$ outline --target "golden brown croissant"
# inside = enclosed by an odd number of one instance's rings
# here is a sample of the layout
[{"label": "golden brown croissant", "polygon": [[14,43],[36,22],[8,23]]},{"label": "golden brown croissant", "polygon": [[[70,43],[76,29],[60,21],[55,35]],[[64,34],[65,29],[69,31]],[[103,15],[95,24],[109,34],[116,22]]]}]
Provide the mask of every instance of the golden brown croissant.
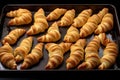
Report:
[{"label": "golden brown croissant", "polygon": [[56,20],[62,16],[67,10],[68,9],[61,8],[58,8],[54,9],[51,13],[46,16],[48,17],[46,17],[48,21]]},{"label": "golden brown croissant", "polygon": [[84,59],[84,48],[86,44],[86,39],[79,39],[76,43],[71,46],[70,50],[70,52],[71,50],[70,55],[66,61],[66,68],[68,69],[76,67],[80,62],[81,61],[85,60]]},{"label": "golden brown croissant", "polygon": [[100,41],[98,37],[99,36],[95,36],[88,44],[85,49],[85,62],[84,62],[78,66],[78,69],[91,69],[95,68],[100,64],[100,60],[99,56],[98,51],[100,47]]},{"label": "golden brown croissant", "polygon": [[43,47],[43,43],[38,43],[34,48],[34,50],[33,48],[30,54],[29,54],[25,57],[23,62],[21,66],[21,69],[25,69],[34,65],[35,63],[36,65],[43,56],[43,52],[42,51]]},{"label": "golden brown croissant", "polygon": [[116,43],[115,42],[111,42],[107,44],[106,47],[103,52],[103,57],[100,59],[101,63],[98,68],[102,70],[104,69],[108,69],[109,68],[115,63],[117,55],[118,55],[118,47]]},{"label": "golden brown croissant", "polygon": [[6,16],[11,17],[15,17],[9,21],[8,24],[9,25],[20,25],[29,24],[32,20],[32,15],[30,11],[26,9],[19,8],[18,10],[11,11],[6,14]]},{"label": "golden brown croissant", "polygon": [[106,34],[104,33],[100,33],[98,36],[102,45],[106,46],[110,41],[111,43],[111,40],[107,38]]},{"label": "golden brown croissant", "polygon": [[113,28],[113,15],[111,13],[107,13],[103,18],[102,21],[98,26],[94,33],[96,34],[103,33],[109,31]]},{"label": "golden brown croissant", "polygon": [[16,62],[20,62],[20,61],[24,60],[24,59],[27,55],[31,49],[33,40],[33,37],[28,37],[24,39],[23,39],[19,46],[14,50],[14,54],[16,61]]},{"label": "golden brown croissant", "polygon": [[80,37],[87,37],[87,36],[92,34],[97,28],[98,25],[101,21],[103,17],[103,16],[109,11],[103,8],[101,11],[100,10],[98,14],[94,14],[90,17],[86,23],[87,24],[84,24],[82,28],[80,30]]},{"label": "golden brown croissant", "polygon": [[7,43],[6,43],[1,47],[0,48],[0,60],[2,64],[6,67],[10,68],[11,69],[16,69],[17,67],[17,63],[16,65],[15,59],[13,54],[13,50],[11,46]]},{"label": "golden brown croissant", "polygon": [[70,26],[73,22],[73,20],[75,16],[75,10],[73,9],[69,10],[68,10],[61,19],[61,20],[57,22],[59,27],[60,25],[61,27],[66,26]]},{"label": "golden brown croissant", "polygon": [[64,37],[63,41],[66,42],[75,42],[79,39],[80,35],[79,36],[79,31],[76,27],[70,26],[70,27],[67,31],[66,35]]},{"label": "golden brown croissant", "polygon": [[84,10],[80,13],[78,15],[74,20],[72,25],[75,27],[79,27],[78,28],[83,26],[87,21],[89,17],[90,17],[92,13],[92,9],[86,9]]},{"label": "golden brown croissant", "polygon": [[4,44],[7,42],[10,44],[15,44],[19,37],[21,37],[26,31],[27,30],[23,29],[18,28],[13,30],[7,35],[6,35],[2,41],[3,45]]},{"label": "golden brown croissant", "polygon": [[34,23],[27,32],[27,35],[33,35],[37,34],[41,32],[44,32],[48,27],[48,23],[46,19],[44,10],[41,8],[34,14]]},{"label": "golden brown croissant", "polygon": [[102,19],[107,12],[108,14],[109,9],[108,8],[104,8],[100,11],[99,12],[97,15],[98,15],[100,19],[100,23]]},{"label": "golden brown croissant", "polygon": [[72,44],[73,43],[62,42],[58,45],[62,48],[63,52],[63,54],[67,52],[67,50],[68,52],[70,48]]},{"label": "golden brown croissant", "polygon": [[67,49],[68,51],[71,45],[71,43],[63,43],[59,44],[53,43],[47,43],[45,46],[46,50],[47,49],[49,53],[49,59],[47,65],[45,67],[46,69],[50,69],[57,68],[63,61],[64,56],[63,56],[66,51],[67,53]]},{"label": "golden brown croissant", "polygon": [[54,42],[58,41],[61,37],[61,35],[59,31],[59,28],[56,22],[54,22],[49,28],[47,32],[48,33],[42,36],[37,38],[38,41],[41,42]]},{"label": "golden brown croissant", "polygon": [[53,43],[47,43],[45,46],[46,50],[47,49],[49,53],[49,59],[47,65],[45,67],[46,69],[50,69],[58,67],[62,62],[63,60],[63,51],[61,47],[57,44]]}]

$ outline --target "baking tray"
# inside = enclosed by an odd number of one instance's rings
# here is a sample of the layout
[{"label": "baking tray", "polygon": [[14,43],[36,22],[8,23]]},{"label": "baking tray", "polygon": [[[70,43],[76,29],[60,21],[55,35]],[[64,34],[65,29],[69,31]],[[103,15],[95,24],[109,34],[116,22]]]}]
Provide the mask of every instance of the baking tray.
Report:
[{"label": "baking tray", "polygon": [[[117,43],[118,44],[118,48],[119,48],[120,40],[120,29],[119,22],[116,9],[114,5],[108,4],[8,4],[4,6],[2,10],[0,24],[0,41],[13,29],[18,27],[14,26],[10,26],[12,27],[7,26],[8,21],[12,18],[10,18],[6,17],[6,13],[12,10],[15,10],[19,8],[25,8],[31,11],[33,15],[39,8],[43,8],[45,12],[46,16],[47,15],[56,8],[62,8],[71,9],[75,9],[76,11],[76,15],[82,11],[82,10],[90,8],[93,10],[93,14],[96,13],[101,10],[105,7],[109,9],[109,12],[113,14],[114,18],[114,27],[108,34],[107,32],[107,37],[111,39]],[[48,58],[48,53],[46,49],[44,47],[43,51],[44,55],[40,62],[34,66],[30,68],[23,70],[22,71],[47,71],[49,71],[45,69],[45,65],[47,64]],[[50,71],[67,71],[69,70],[66,70],[65,62],[68,57],[70,52],[68,51],[64,56],[64,60],[62,64],[58,68],[54,69],[50,69]],[[119,70],[120,66],[120,55],[118,55],[116,63],[110,68],[105,70]],[[61,27],[59,28],[62,36],[62,38],[57,42],[55,43],[60,43],[63,39],[64,35],[65,35],[68,28],[65,28]],[[17,47],[23,38],[27,37],[26,33],[24,36],[20,37],[20,38],[15,45],[11,46],[14,48]],[[41,33],[35,36],[34,35],[34,40],[33,47],[38,43],[36,39],[36,37],[43,35],[45,33],[47,32],[45,32],[43,33]],[[0,63],[0,71],[13,71],[10,69],[6,68]],[[32,21],[32,23],[28,25],[18,26],[20,28],[25,28],[26,30],[30,28],[29,27],[34,23]],[[13,70],[16,71],[19,71],[20,69],[20,65],[22,64],[18,64],[17,69],[17,70]],[[76,68],[74,69],[70,69],[69,71],[78,71]],[[86,39],[89,41],[90,40],[92,36],[90,36]],[[49,22],[49,26],[50,25],[54,22]],[[99,70],[97,69],[92,69],[95,70]],[[1,42],[0,45],[1,46],[2,46]],[[102,49],[100,52],[101,53]],[[78,70],[80,71],[82,70]]]}]

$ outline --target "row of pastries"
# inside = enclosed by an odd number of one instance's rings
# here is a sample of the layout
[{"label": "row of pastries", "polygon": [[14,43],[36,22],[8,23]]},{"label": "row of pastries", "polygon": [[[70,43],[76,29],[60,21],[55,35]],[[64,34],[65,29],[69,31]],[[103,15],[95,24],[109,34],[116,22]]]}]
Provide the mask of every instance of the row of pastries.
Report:
[{"label": "row of pastries", "polygon": [[[47,49],[49,54],[48,53],[49,57],[48,62],[45,67],[45,69],[51,69],[56,68],[61,65],[64,59],[64,54],[68,51],[70,51],[69,57],[66,61],[66,69],[69,69],[77,67],[79,69],[93,69],[97,67],[99,68],[97,69],[105,69],[109,68],[115,63],[118,52],[117,48],[118,48],[116,43],[108,38],[107,39],[106,32],[112,30],[113,26],[113,16],[112,14],[108,12],[108,8],[104,8],[97,13],[95,14],[91,14],[93,13],[92,9],[86,9],[82,11],[76,16],[75,11],[74,9],[69,10],[62,8],[57,8],[49,13],[46,17],[45,15],[45,11],[41,8],[39,10],[35,12],[33,18],[34,18],[34,22],[33,23],[28,30],[23,29],[17,27],[4,37],[1,42],[2,42],[3,46],[0,47],[0,60],[3,65],[11,69],[16,69],[17,67],[17,63],[23,61],[22,66],[21,64],[21,69],[25,69],[37,64],[44,55],[43,50],[43,45],[45,45],[45,49]],[[8,12],[6,15],[8,17],[15,17],[8,22],[8,26],[16,25],[14,26],[30,24],[32,21],[32,14],[29,10],[20,8],[20,9]],[[43,32],[45,32],[46,29],[48,33],[42,34],[44,35],[38,37],[37,40],[38,42],[33,49],[31,49],[33,41],[33,37],[37,34],[39,34]],[[65,35],[63,40],[59,44],[55,42],[61,39],[62,36],[59,27],[67,27],[68,29]],[[29,36],[22,40],[18,47],[17,47],[13,50],[11,46],[15,44],[20,37],[25,35],[25,34]],[[102,57],[99,56],[99,49],[101,45],[105,46]],[[87,36],[91,35],[94,34],[94,38],[89,42],[87,44]],[[48,21],[53,21],[53,22],[50,27],[49,27]]]}]

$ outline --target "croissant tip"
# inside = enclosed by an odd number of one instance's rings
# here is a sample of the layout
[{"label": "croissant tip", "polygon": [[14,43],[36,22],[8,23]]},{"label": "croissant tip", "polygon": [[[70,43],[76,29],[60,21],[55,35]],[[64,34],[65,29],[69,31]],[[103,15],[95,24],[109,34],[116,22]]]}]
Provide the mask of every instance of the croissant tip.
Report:
[{"label": "croissant tip", "polygon": [[22,59],[22,57],[18,55],[15,57],[15,60],[17,63],[21,61]]},{"label": "croissant tip", "polygon": [[42,37],[38,37],[37,40],[37,41],[41,42],[42,41]]},{"label": "croissant tip", "polygon": [[104,68],[103,64],[102,64],[100,65],[99,65],[98,69],[101,70],[105,69]]},{"label": "croissant tip", "polygon": [[13,69],[17,69],[17,64],[13,64],[12,70]]},{"label": "croissant tip", "polygon": [[7,25],[8,26],[14,25],[15,24],[11,21],[9,21]]},{"label": "croissant tip", "polygon": [[67,65],[66,66],[67,70],[72,68],[71,63],[67,63]]},{"label": "croissant tip", "polygon": [[82,69],[87,69],[87,63],[83,63],[81,64],[77,67],[79,70]]},{"label": "croissant tip", "polygon": [[27,68],[27,65],[24,63],[23,63],[20,68],[21,69],[23,70]]},{"label": "croissant tip", "polygon": [[46,69],[50,69],[50,65],[46,65],[45,68]]}]

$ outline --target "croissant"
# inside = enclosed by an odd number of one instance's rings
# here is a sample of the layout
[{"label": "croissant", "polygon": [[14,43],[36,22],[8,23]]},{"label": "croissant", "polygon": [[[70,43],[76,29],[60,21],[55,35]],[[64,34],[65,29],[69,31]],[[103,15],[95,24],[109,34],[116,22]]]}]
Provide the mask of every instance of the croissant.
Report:
[{"label": "croissant", "polygon": [[8,35],[6,35],[2,41],[3,45],[4,44],[7,42],[10,44],[15,44],[19,37],[21,37],[26,31],[27,30],[23,29],[17,28],[19,29],[15,29],[11,31]]},{"label": "croissant", "polygon": [[3,65],[8,68],[12,69],[16,69],[17,67],[17,63],[16,65],[15,59],[13,54],[13,50],[11,46],[7,43],[6,43],[1,47],[0,48],[0,60]]},{"label": "croissant", "polygon": [[28,37],[24,39],[23,39],[19,46],[14,50],[14,54],[16,61],[16,62],[20,62],[20,61],[24,60],[24,59],[27,55],[31,49],[32,45],[33,37]]},{"label": "croissant", "polygon": [[71,45],[71,43],[62,43],[58,44],[54,43],[47,43],[45,46],[46,50],[47,49],[49,53],[49,59],[47,65],[45,67],[46,69],[50,69],[57,68],[59,66],[61,65],[59,64],[62,64],[64,56],[63,56],[65,52],[67,52],[69,49]]},{"label": "croissant", "polygon": [[100,59],[101,63],[98,68],[101,70],[108,69],[109,68],[115,63],[117,55],[118,55],[118,47],[116,43],[115,42],[111,42],[107,44],[106,47],[103,52],[103,57]]},{"label": "croissant", "polygon": [[74,20],[72,26],[77,27],[78,27],[78,28],[83,26],[87,21],[89,17],[90,17],[92,13],[92,9],[86,9],[84,10],[80,13],[78,15]]},{"label": "croissant", "polygon": [[107,38],[106,34],[104,33],[100,33],[98,36],[100,41],[102,45],[106,46],[107,44],[111,42],[111,40]]},{"label": "croissant", "polygon": [[95,24],[91,22],[88,22],[84,25],[83,26],[80,30],[80,37],[83,38],[88,36],[92,34],[97,27],[97,24]]},{"label": "croissant", "polygon": [[70,48],[72,44],[73,43],[62,42],[58,45],[62,48],[63,52],[63,54],[67,52],[67,50],[68,52]]},{"label": "croissant", "polygon": [[60,25],[61,27],[64,26],[70,26],[73,22],[73,20],[75,16],[75,10],[73,9],[69,10],[68,10],[61,19],[61,20],[57,22],[59,27]]},{"label": "croissant", "polygon": [[97,67],[100,63],[100,59],[98,53],[98,51],[100,47],[100,41],[98,37],[99,36],[95,36],[87,45],[85,49],[85,62],[81,63],[83,64],[78,65],[78,69],[92,69]]},{"label": "croissant", "polygon": [[76,43],[71,46],[70,50],[71,52],[70,51],[70,56],[67,58],[66,63],[66,68],[68,69],[76,67],[80,62],[81,61],[85,60],[84,59],[84,48],[86,44],[86,39],[79,39]]},{"label": "croissant", "polygon": [[43,48],[43,43],[38,43],[34,48],[34,50],[33,48],[30,54],[29,54],[25,57],[23,62],[21,66],[21,69],[25,69],[34,65],[35,63],[36,65],[43,56],[42,50]]},{"label": "croissant", "polygon": [[108,8],[104,8],[100,11],[99,12],[97,15],[98,15],[100,19],[100,23],[101,22],[105,14],[107,14],[109,10]]},{"label": "croissant", "polygon": [[102,21],[98,26],[94,33],[96,34],[103,33],[109,31],[113,28],[113,15],[111,13],[107,13],[103,18]]},{"label": "croissant", "polygon": [[80,30],[80,37],[87,37],[87,36],[92,34],[97,28],[98,25],[101,21],[103,17],[108,11],[106,8],[104,8],[100,11],[99,12],[98,14],[94,14],[87,20],[86,24],[84,24],[82,28]]},{"label": "croissant", "polygon": [[68,9],[61,8],[57,8],[54,10],[50,13],[48,13],[50,14],[46,16],[48,17],[46,17],[48,21],[56,20],[60,18],[67,10]]},{"label": "croissant", "polygon": [[32,22],[32,14],[29,10],[20,8],[17,10],[11,11],[6,14],[6,16],[11,17],[15,17],[9,21],[8,24],[9,25],[21,25],[28,24]]},{"label": "croissant", "polygon": [[48,33],[42,36],[37,38],[38,41],[41,42],[54,42],[58,41],[61,37],[61,35],[59,31],[59,28],[56,22],[54,22],[49,28],[47,32]]},{"label": "croissant", "polygon": [[66,35],[64,37],[63,41],[66,42],[75,42],[79,39],[80,35],[79,36],[79,31],[76,27],[70,26],[70,27],[67,31]]},{"label": "croissant", "polygon": [[48,23],[46,19],[44,10],[41,8],[34,14],[34,23],[27,32],[26,34],[29,35],[33,35],[37,34],[41,32],[44,32],[48,27]]}]

